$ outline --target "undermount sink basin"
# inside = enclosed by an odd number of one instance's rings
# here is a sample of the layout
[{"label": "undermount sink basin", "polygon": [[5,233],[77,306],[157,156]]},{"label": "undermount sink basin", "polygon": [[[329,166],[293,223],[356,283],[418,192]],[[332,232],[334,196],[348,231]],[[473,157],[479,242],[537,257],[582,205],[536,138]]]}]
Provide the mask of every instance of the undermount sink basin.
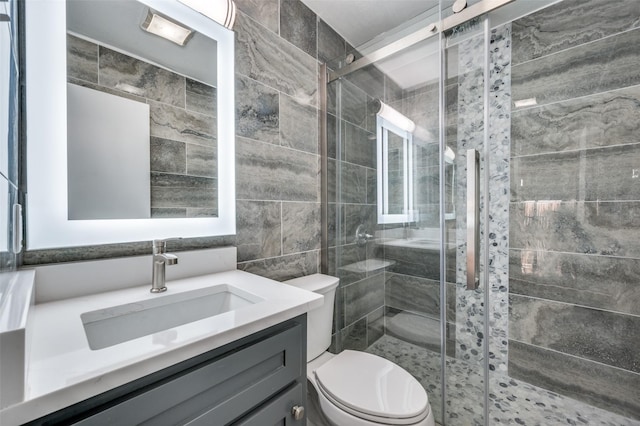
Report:
[{"label": "undermount sink basin", "polygon": [[90,349],[95,350],[101,349],[183,325],[245,307],[263,301],[264,299],[228,284],[222,284],[214,286],[180,293],[162,295],[137,302],[120,305],[93,311],[82,313],[81,318]]}]

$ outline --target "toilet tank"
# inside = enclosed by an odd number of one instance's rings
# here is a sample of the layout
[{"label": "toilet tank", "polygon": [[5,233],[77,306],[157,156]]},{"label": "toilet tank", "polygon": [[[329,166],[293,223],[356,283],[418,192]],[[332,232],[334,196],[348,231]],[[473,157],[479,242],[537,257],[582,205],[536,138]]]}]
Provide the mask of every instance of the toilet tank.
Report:
[{"label": "toilet tank", "polygon": [[323,295],[324,297],[324,304],[320,307],[308,312],[307,315],[307,362],[319,356],[327,350],[331,343],[331,334],[333,319],[335,293],[339,282],[339,278],[321,274],[315,274],[290,280],[284,283]]}]

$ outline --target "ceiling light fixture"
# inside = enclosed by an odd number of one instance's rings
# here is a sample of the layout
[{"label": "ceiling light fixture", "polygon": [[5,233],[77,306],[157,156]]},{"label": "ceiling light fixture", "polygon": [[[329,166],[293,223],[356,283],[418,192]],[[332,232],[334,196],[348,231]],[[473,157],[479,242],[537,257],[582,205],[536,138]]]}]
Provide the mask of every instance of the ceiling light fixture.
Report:
[{"label": "ceiling light fixture", "polygon": [[537,105],[537,101],[535,97],[534,98],[530,98],[521,100],[514,101],[514,106],[517,108],[532,106],[533,106]]},{"label": "ceiling light fixture", "polygon": [[380,107],[377,113],[377,115],[381,117],[403,130],[411,133],[417,128],[414,122],[404,115],[388,105],[380,101],[377,102],[380,102]]},{"label": "ceiling light fixture", "polygon": [[215,21],[227,28],[232,29],[235,21],[236,11],[235,3],[231,0],[178,0],[194,10]]},{"label": "ceiling light fixture", "polygon": [[162,37],[179,45],[184,46],[193,34],[192,30],[183,26],[153,11],[148,10],[147,16],[141,26],[144,30],[155,35]]}]

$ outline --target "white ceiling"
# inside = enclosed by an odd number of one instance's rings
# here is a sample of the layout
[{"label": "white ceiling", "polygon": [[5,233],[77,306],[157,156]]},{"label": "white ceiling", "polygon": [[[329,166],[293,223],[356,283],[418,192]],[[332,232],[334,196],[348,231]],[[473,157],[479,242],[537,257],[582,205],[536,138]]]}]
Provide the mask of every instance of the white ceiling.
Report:
[{"label": "white ceiling", "polygon": [[[414,31],[438,20],[439,0],[301,0],[361,54],[366,55]],[[439,60],[439,45],[436,38],[431,38],[383,60],[377,61],[374,65],[406,90],[438,79],[440,71]],[[495,26],[513,20],[561,0],[518,0],[491,12],[491,25]],[[443,18],[452,14],[451,6],[455,0],[442,0]],[[450,61],[447,72],[449,78],[457,73],[454,61]],[[466,0],[469,6],[482,0]],[[455,57],[456,51],[450,47],[447,52]]]},{"label": "white ceiling", "polygon": [[354,47],[358,47],[377,36],[394,28],[425,12],[438,6],[438,0],[313,0],[301,0],[312,10],[334,29],[349,43]]}]

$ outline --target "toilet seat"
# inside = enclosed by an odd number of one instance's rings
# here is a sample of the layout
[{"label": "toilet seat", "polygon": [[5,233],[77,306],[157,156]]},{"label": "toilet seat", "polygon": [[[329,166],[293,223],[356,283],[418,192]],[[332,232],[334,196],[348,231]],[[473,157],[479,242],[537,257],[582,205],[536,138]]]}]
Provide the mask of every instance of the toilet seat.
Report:
[{"label": "toilet seat", "polygon": [[404,369],[385,359],[368,353],[346,350],[332,358],[314,371],[315,381],[320,392],[335,406],[356,417],[376,423],[390,425],[407,425],[416,424],[428,416],[430,410],[427,394],[419,382]]}]

